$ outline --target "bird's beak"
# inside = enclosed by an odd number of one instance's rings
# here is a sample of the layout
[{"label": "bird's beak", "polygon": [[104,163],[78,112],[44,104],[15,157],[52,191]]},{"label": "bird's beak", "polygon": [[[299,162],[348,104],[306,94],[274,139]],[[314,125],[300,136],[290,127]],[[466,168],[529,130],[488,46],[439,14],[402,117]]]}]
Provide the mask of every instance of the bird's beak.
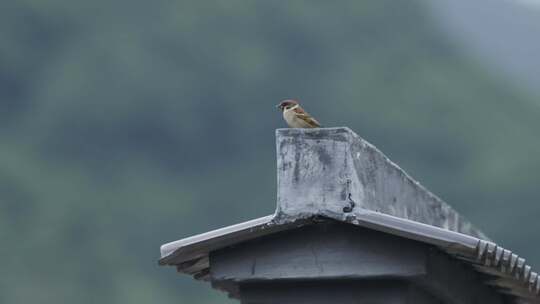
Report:
[{"label": "bird's beak", "polygon": [[281,104],[277,104],[279,105],[276,105],[276,109],[277,108],[281,110],[282,108]]}]

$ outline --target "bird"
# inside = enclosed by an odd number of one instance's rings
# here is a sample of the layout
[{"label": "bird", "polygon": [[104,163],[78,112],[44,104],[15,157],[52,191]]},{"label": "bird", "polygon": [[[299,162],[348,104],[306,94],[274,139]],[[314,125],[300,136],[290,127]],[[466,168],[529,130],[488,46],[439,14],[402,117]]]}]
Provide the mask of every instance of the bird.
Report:
[{"label": "bird", "polygon": [[289,127],[294,128],[320,128],[321,124],[303,109],[297,101],[291,99],[287,99],[282,101],[281,103],[277,105],[277,108],[281,110],[283,115],[284,120],[286,121]]}]

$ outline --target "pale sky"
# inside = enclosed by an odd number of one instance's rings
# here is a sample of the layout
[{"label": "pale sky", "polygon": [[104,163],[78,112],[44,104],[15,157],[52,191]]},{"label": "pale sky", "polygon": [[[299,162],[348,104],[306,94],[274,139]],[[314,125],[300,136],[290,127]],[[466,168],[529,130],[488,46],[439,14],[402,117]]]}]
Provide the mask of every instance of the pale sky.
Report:
[{"label": "pale sky", "polygon": [[[540,39],[540,0],[446,0],[430,2],[438,19],[442,26],[453,39],[458,42],[462,50],[485,64],[496,75],[517,87],[525,89],[536,96],[540,96]],[[540,98],[537,102],[540,106]]]},{"label": "pale sky", "polygon": [[531,6],[534,6],[536,8],[540,8],[540,0],[507,0],[507,1],[520,3],[523,4]]}]

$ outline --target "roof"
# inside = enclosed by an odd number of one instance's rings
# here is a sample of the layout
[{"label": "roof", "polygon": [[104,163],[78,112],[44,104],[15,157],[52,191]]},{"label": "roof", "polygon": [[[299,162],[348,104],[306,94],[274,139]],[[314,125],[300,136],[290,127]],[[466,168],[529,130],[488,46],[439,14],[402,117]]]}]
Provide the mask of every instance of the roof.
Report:
[{"label": "roof", "polygon": [[496,244],[449,205],[421,185],[375,147],[347,128],[323,128],[319,129],[280,129],[276,131],[277,176],[277,206],[275,214],[172,242],[162,246],[160,264],[176,266],[179,272],[189,274],[200,280],[210,280],[209,257],[211,252],[247,241],[306,225],[315,224],[322,219],[328,219],[375,230],[434,246],[469,265],[483,275],[484,283],[493,287],[500,293],[514,296],[514,303],[540,303],[540,279],[523,258]]},{"label": "roof", "polygon": [[338,215],[330,213],[322,214],[318,217],[301,218],[291,219],[273,215],[264,217],[190,237],[161,246],[161,258],[158,264],[176,266],[179,272],[192,275],[195,279],[209,281],[209,255],[212,251],[281,231],[315,223],[322,217],[339,221],[383,232],[435,246],[444,252],[473,266],[475,270],[486,275],[484,283],[493,286],[500,293],[515,296],[515,303],[540,303],[540,279],[537,272],[532,271],[531,266],[527,265],[524,259],[495,243],[464,234],[373,211],[366,210],[352,215]]}]

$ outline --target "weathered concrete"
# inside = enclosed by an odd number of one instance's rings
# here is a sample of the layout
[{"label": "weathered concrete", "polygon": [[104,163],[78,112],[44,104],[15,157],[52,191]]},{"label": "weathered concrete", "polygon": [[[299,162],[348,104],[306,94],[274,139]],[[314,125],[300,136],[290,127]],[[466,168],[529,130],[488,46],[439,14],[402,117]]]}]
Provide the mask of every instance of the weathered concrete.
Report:
[{"label": "weathered concrete", "polygon": [[333,218],[345,218],[349,215],[359,214],[366,210],[375,211],[486,239],[485,235],[474,227],[447,204],[423,187],[387,158],[384,154],[346,127],[340,128],[304,129],[280,129],[276,130],[277,150],[277,166],[278,188],[276,217],[286,221],[289,217],[294,219],[316,215],[327,215]]}]

